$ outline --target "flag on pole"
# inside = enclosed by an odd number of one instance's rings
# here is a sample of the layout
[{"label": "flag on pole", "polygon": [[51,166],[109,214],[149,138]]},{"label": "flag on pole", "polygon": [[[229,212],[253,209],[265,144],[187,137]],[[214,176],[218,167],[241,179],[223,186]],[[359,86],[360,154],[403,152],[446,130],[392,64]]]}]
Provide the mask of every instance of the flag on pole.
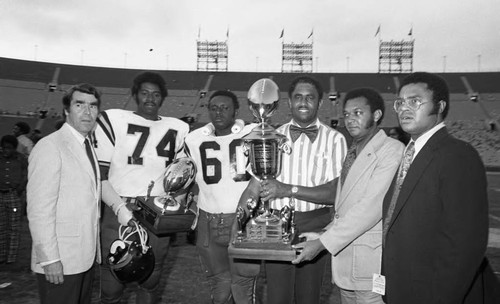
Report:
[{"label": "flag on pole", "polygon": [[201,27],[199,25],[198,34],[198,41],[200,38]]},{"label": "flag on pole", "polygon": [[227,29],[226,36],[227,40],[229,37],[229,27]]},{"label": "flag on pole", "polygon": [[375,34],[375,38],[376,37],[380,34],[381,26],[379,25]]},{"label": "flag on pole", "polygon": [[408,35],[408,36],[412,36],[412,32],[413,28],[410,28]]},{"label": "flag on pole", "polygon": [[308,39],[312,37],[313,35],[313,30],[312,28],[310,35],[307,37]]},{"label": "flag on pole", "polygon": [[284,34],[284,29],[282,29],[281,34],[279,38],[279,39],[283,38]]}]

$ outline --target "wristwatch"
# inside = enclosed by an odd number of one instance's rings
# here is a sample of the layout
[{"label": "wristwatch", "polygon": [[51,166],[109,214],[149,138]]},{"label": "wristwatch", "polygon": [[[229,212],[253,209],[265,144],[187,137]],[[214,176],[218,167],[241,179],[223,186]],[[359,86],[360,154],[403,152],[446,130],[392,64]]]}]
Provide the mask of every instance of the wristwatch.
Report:
[{"label": "wristwatch", "polygon": [[298,187],[296,186],[292,186],[291,190],[292,194],[292,197],[295,197],[298,192]]}]

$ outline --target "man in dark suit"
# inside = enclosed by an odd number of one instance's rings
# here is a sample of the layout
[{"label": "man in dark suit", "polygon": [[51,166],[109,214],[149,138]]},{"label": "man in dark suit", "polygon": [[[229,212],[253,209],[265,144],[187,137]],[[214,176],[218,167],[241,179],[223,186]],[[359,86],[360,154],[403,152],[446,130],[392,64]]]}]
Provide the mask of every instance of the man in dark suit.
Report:
[{"label": "man in dark suit", "polygon": [[399,97],[393,105],[403,130],[411,135],[411,140],[406,149],[401,166],[384,200],[384,210],[382,272],[385,277],[386,304],[437,303],[464,303],[465,298],[472,303],[479,303],[468,296],[485,254],[488,236],[488,202],[485,169],[477,152],[472,146],[449,135],[443,121],[446,117],[450,105],[448,88],[446,82],[436,75],[417,71],[404,79],[399,92]]}]

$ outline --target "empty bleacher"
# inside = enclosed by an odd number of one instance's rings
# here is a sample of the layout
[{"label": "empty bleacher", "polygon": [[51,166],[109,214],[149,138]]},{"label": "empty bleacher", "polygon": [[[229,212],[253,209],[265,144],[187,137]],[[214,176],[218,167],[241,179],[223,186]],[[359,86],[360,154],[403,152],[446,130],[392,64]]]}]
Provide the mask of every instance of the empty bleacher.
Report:
[{"label": "empty bleacher", "polygon": [[[87,82],[96,85],[103,92],[102,109],[116,108],[135,109],[134,101],[130,96],[130,86],[133,79],[141,70],[80,66],[4,58],[0,58],[0,114],[31,115],[36,116],[39,110],[48,109],[50,118],[57,119],[62,113],[61,99],[64,92],[68,87],[76,83]],[[262,78],[271,78],[280,86],[281,96],[279,108],[270,121],[274,124],[281,124],[291,119],[288,107],[288,86],[298,74],[290,73],[215,72],[179,71],[157,71],[166,79],[169,95],[160,111],[161,115],[176,117],[182,117],[188,114],[196,115],[199,122],[208,122],[206,103],[211,91],[228,89],[236,93],[240,102],[240,117],[249,123],[253,118],[247,106],[246,92],[255,81]],[[450,112],[447,119],[450,129],[456,136],[473,143],[487,162],[500,162],[500,140],[497,132],[488,134],[488,123],[485,115],[479,104],[471,101],[461,77],[465,76],[473,89],[477,93],[487,114],[497,119],[500,118],[500,72],[485,72],[483,73],[439,73],[447,81],[451,94]],[[372,87],[380,92],[386,102],[386,112],[382,127],[389,127],[397,125],[397,119],[392,107],[397,91],[397,85],[407,74],[347,73],[314,73],[313,76],[320,81],[324,89],[324,100],[319,116],[320,120],[330,124],[331,119],[338,119],[341,114],[342,97],[339,104],[335,105],[327,98],[333,76],[336,90],[343,96],[348,91],[357,87]],[[48,89],[48,84],[53,77],[56,68],[60,68],[57,89],[51,93]],[[200,92],[205,86],[211,74],[213,76],[207,96],[201,99]]]}]

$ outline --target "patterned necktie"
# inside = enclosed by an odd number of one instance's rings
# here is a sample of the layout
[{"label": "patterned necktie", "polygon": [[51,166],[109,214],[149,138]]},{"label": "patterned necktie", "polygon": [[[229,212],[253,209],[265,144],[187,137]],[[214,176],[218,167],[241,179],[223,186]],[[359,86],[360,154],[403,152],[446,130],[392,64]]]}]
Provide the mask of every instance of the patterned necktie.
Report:
[{"label": "patterned necktie", "polygon": [[384,218],[383,227],[383,240],[385,244],[386,233],[394,211],[399,194],[401,188],[407,173],[409,169],[412,162],[415,151],[414,142],[412,141],[408,146],[405,153],[401,164],[398,171],[398,174],[393,194],[387,213],[386,217]]},{"label": "patterned necktie", "polygon": [[89,139],[87,138],[85,138],[85,146],[86,152],[93,169],[96,182],[97,184],[97,175],[95,162],[92,150]]},{"label": "patterned necktie", "polygon": [[356,158],[356,149],[357,145],[353,144],[352,143],[349,149],[348,148],[347,154],[342,166],[341,177],[341,185],[343,185],[345,181],[347,175],[350,169]]},{"label": "patterned necktie", "polygon": [[305,128],[302,128],[295,125],[290,125],[290,133],[292,141],[293,142],[295,142],[300,136],[303,132],[306,136],[308,136],[311,142],[314,142],[318,134],[318,127],[315,125],[309,126]]}]

